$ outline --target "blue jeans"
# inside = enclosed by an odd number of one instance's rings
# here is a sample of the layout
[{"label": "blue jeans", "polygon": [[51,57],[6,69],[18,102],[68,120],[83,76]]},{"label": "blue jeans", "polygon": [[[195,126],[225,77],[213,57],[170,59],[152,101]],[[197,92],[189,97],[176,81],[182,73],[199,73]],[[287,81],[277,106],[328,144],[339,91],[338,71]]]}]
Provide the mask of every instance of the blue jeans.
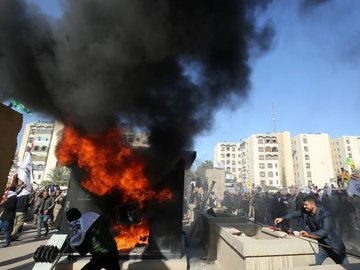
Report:
[{"label": "blue jeans", "polygon": [[348,258],[345,256],[347,255],[341,256],[335,253],[332,249],[320,246],[319,247],[319,251],[315,256],[315,261],[316,265],[321,265],[326,258],[329,257],[337,264],[349,264]]},{"label": "blue jeans", "polygon": [[38,216],[37,227],[37,237],[40,237],[41,235],[41,228],[43,224],[46,232],[47,233],[49,229],[48,228],[48,221],[50,217],[50,215],[39,214]]},{"label": "blue jeans", "polygon": [[1,221],[0,219],[0,230],[4,230],[5,238],[6,243],[10,243],[11,239],[11,234],[12,230],[13,222],[8,220],[5,220]]}]

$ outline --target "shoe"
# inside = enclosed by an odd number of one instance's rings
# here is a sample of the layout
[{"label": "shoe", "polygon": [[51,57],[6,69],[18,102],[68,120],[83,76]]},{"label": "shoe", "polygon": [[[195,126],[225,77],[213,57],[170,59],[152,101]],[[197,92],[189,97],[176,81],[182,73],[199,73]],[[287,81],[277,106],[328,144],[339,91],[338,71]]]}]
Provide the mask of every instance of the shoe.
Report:
[{"label": "shoe", "polygon": [[42,236],[39,235],[35,236],[35,239],[40,239],[40,237]]},{"label": "shoe", "polygon": [[6,248],[6,247],[10,246],[10,242],[6,242],[6,243],[2,245],[2,248]]},{"label": "shoe", "polygon": [[48,234],[49,230],[46,230],[44,236],[46,237]]}]

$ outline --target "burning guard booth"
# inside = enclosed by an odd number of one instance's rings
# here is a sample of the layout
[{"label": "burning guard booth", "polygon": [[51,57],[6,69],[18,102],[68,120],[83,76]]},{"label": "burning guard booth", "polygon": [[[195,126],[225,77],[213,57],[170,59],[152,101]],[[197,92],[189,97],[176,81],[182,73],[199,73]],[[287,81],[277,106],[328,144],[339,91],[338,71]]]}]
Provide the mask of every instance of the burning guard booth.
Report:
[{"label": "burning guard booth", "polygon": [[[196,152],[190,151],[185,151],[174,166],[170,169],[166,175],[161,177],[161,181],[158,181],[153,188],[157,190],[165,188],[169,189],[173,195],[172,199],[164,202],[150,201],[145,205],[140,213],[136,211],[136,204],[123,205],[119,205],[117,197],[120,196],[116,191],[108,195],[102,196],[98,196],[91,193],[82,187],[80,180],[83,176],[83,172],[76,168],[72,169],[65,205],[65,211],[70,208],[78,208],[82,213],[92,211],[99,213],[107,220],[112,228],[117,225],[125,225],[132,219],[136,219],[138,214],[147,219],[149,226],[149,237],[147,246],[139,245],[141,252],[134,252],[135,249],[119,250],[119,259],[174,259],[181,258],[184,254],[182,234],[183,201],[184,183],[184,173],[185,169],[189,169],[196,156]],[[70,233],[64,212],[60,229],[60,233]]]}]

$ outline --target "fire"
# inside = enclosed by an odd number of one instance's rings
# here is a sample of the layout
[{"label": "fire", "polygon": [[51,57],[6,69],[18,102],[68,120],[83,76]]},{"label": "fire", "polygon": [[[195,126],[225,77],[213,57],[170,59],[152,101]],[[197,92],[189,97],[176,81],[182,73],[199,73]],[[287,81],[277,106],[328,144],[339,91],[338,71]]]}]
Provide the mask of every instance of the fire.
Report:
[{"label": "fire", "polygon": [[[143,174],[144,165],[140,160],[136,158],[131,148],[127,147],[122,144],[122,135],[119,129],[113,128],[106,132],[100,134],[86,135],[81,135],[72,127],[67,126],[64,130],[62,138],[57,147],[57,158],[62,165],[70,165],[77,163],[78,167],[86,171],[87,175],[86,178],[81,180],[82,186],[92,193],[102,196],[110,193],[114,190],[118,190],[122,192],[122,199],[121,203],[126,203],[130,201],[136,201],[141,209],[147,200],[153,199],[159,201],[171,200],[173,195],[169,189],[164,189],[159,192],[151,189],[151,184],[148,178]],[[140,224],[128,226],[114,229],[120,233],[116,237],[119,250],[134,247],[138,243],[142,243],[140,238],[144,239],[146,245],[149,234],[149,227],[147,221],[143,220]]]},{"label": "fire", "polygon": [[149,225],[145,219],[143,219],[140,224],[137,224],[129,226],[114,226],[114,231],[117,232],[116,237],[115,235],[115,240],[117,244],[118,250],[129,250],[133,249],[136,245],[147,245],[148,243],[149,236],[150,234]]}]

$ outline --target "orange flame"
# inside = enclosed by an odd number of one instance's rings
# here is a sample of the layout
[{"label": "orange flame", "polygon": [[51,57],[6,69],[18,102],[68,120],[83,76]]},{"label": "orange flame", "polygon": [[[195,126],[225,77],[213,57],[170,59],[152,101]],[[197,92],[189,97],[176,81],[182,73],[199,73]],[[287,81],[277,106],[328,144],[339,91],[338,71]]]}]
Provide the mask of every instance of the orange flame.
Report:
[{"label": "orange flame", "polygon": [[[172,199],[173,195],[169,189],[164,189],[159,192],[151,189],[151,183],[143,174],[144,164],[138,159],[134,155],[131,149],[122,144],[122,135],[120,130],[116,128],[111,129],[105,133],[84,136],[79,134],[74,128],[69,126],[64,129],[62,138],[58,145],[56,153],[59,161],[62,165],[71,165],[76,162],[78,167],[86,171],[87,177],[81,181],[82,186],[91,192],[101,196],[107,194],[116,189],[122,191],[122,204],[131,201],[136,201],[142,209],[144,202],[151,199],[159,201],[164,201]],[[118,249],[127,249],[134,246],[140,242],[140,237],[148,238],[149,234],[149,229],[147,221],[143,220],[141,224],[117,228],[120,234],[115,237],[118,245]]]},{"label": "orange flame", "polygon": [[148,244],[149,235],[150,235],[149,225],[145,219],[142,219],[141,223],[129,226],[124,226],[120,225],[113,228],[116,233],[115,240],[117,244],[118,250],[130,250],[134,248],[137,244],[146,245]]}]

